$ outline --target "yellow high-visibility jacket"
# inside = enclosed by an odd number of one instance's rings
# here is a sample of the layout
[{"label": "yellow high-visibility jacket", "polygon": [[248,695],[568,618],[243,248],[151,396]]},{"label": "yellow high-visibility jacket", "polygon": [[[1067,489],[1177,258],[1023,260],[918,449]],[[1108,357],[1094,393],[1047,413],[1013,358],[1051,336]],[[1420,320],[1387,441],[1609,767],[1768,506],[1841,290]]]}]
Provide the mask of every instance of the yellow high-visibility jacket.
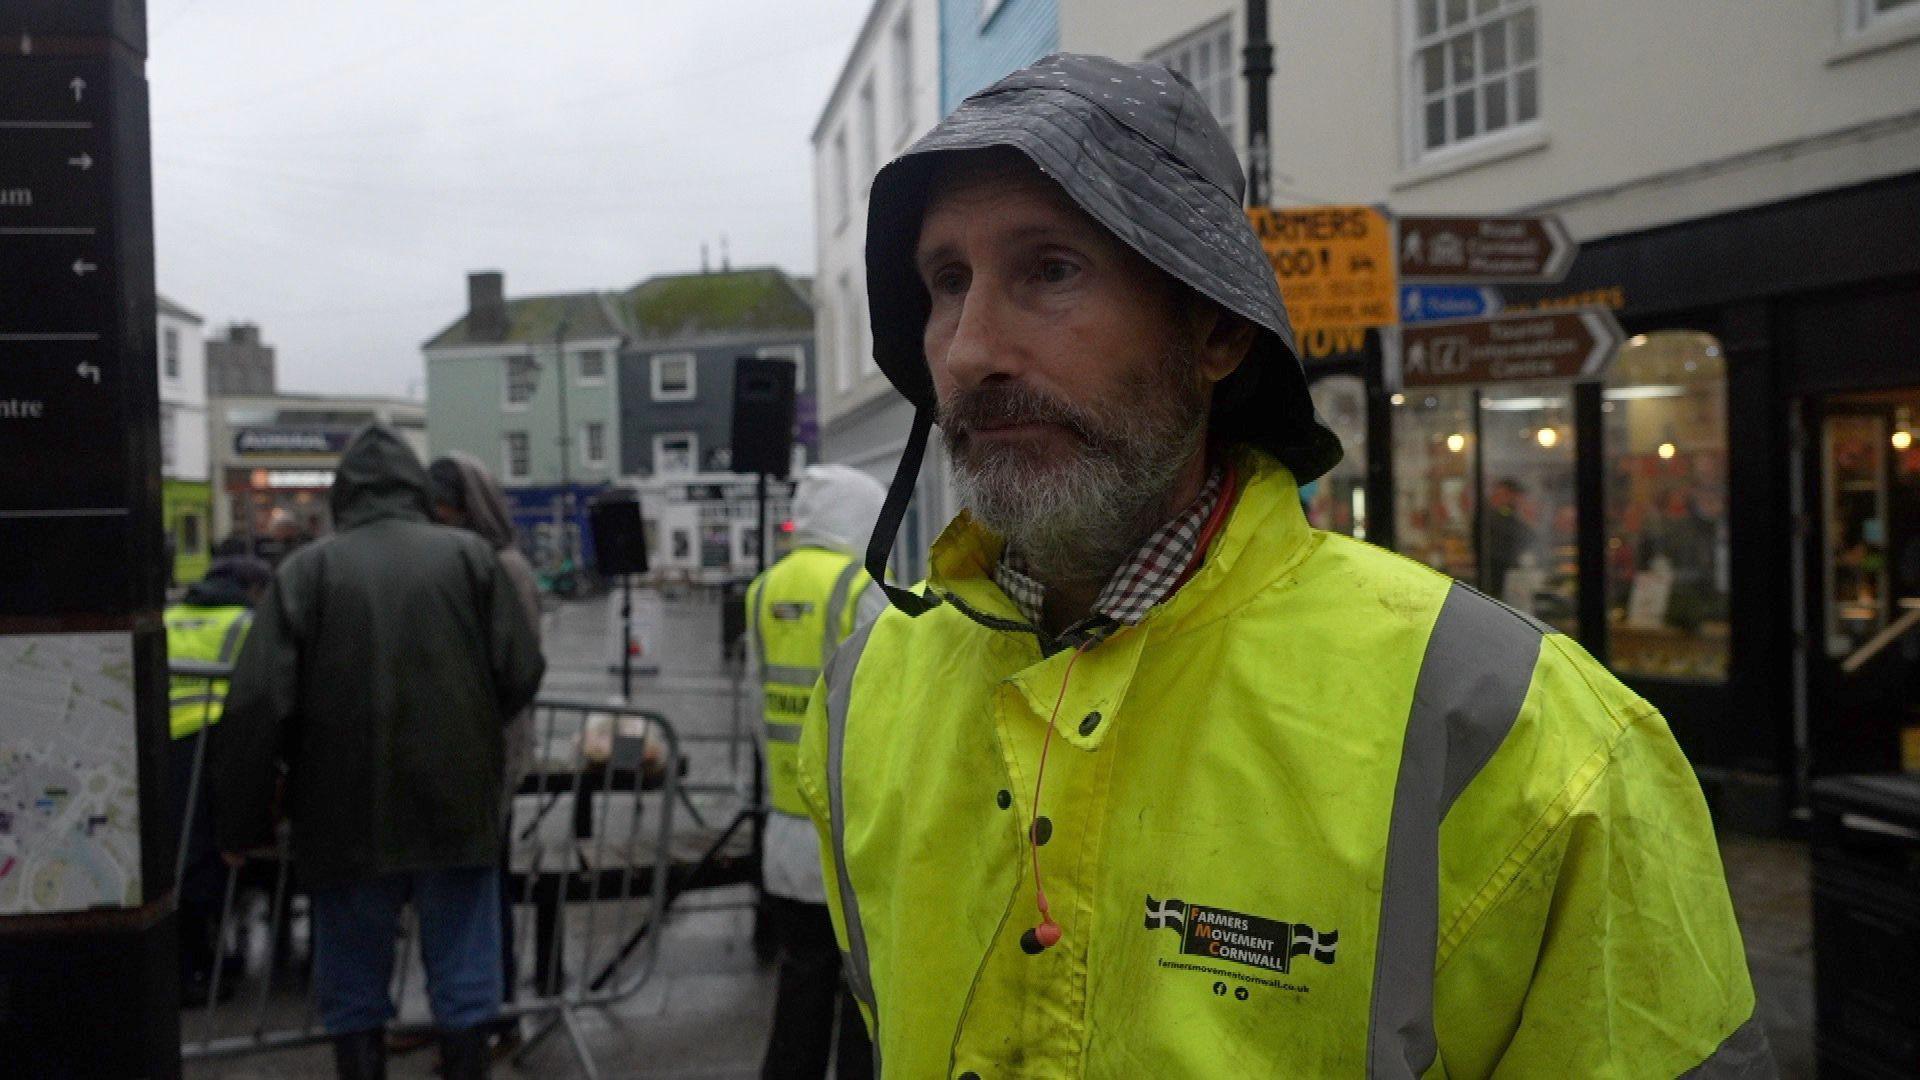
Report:
[{"label": "yellow high-visibility jacket", "polygon": [[855,556],[819,547],[801,547],[788,554],[754,580],[748,591],[747,604],[753,630],[753,641],[763,690],[767,781],[771,806],[777,812],[804,817],[808,814],[795,781],[795,750],[811,694],[826,657],[854,628],[860,596],[871,581]]},{"label": "yellow high-visibility jacket", "polygon": [[[1269,456],[1237,450],[1241,486],[1227,522],[1194,578],[1144,619],[1083,652],[1046,655],[991,575],[1000,543],[962,515],[936,544],[928,590],[945,601],[917,619],[890,610],[841,646],[816,690],[800,747],[800,786],[817,823],[833,920],[885,1074],[897,1077],[1642,1077],[1773,1075],[1712,828],[1696,779],[1659,714],[1566,638],[1414,562],[1305,524],[1294,479]],[[1035,833],[1045,891],[1064,938],[1036,955],[1021,940],[1039,920],[1027,835],[1044,724],[1060,700]]]},{"label": "yellow high-visibility jacket", "polygon": [[[201,606],[182,603],[169,608],[163,613],[169,658],[230,666],[236,658],[253,620],[250,610],[242,605]],[[170,680],[170,734],[173,739],[186,738],[219,721],[228,687],[226,680],[180,677]]]}]

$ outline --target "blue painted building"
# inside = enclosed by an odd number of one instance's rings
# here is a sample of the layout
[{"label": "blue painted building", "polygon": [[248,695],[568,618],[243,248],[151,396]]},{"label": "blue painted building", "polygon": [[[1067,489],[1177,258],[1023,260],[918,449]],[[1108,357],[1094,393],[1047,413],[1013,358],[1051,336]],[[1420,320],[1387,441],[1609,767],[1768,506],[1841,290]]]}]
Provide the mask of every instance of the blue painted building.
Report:
[{"label": "blue painted building", "polygon": [[1007,74],[1059,49],[1058,0],[941,0],[941,113],[949,113],[965,98]]}]

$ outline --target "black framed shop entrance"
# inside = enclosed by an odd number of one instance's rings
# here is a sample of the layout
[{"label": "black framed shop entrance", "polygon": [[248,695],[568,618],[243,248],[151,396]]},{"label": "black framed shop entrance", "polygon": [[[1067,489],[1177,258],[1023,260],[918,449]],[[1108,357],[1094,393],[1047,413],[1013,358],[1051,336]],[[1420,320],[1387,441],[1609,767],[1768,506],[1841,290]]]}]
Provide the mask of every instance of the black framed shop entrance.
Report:
[{"label": "black framed shop entrance", "polygon": [[[1902,412],[1920,418],[1920,244],[1920,172],[1588,242],[1560,285],[1503,290],[1508,310],[1605,304],[1632,336],[1600,381],[1393,393],[1385,386],[1374,333],[1362,351],[1306,359],[1318,404],[1360,458],[1303,494],[1315,524],[1364,537],[1450,571],[1563,627],[1664,714],[1726,821],[1755,832],[1780,830],[1804,806],[1811,776],[1917,766],[1913,688],[1920,670],[1920,615],[1849,673],[1839,665],[1909,615],[1895,570],[1909,448],[1896,447]],[[1884,514],[1840,497],[1851,457],[1827,480],[1829,427],[1842,446],[1883,439]],[[1889,566],[1870,619],[1845,602],[1849,566]]]},{"label": "black framed shop entrance", "polygon": [[1803,563],[1800,654],[1809,700],[1820,703],[1825,722],[1809,733],[1810,769],[1817,774],[1920,770],[1920,370],[1911,386],[1809,396],[1797,408],[1808,437],[1801,441],[1801,467],[1810,527],[1801,532],[1795,558]]}]

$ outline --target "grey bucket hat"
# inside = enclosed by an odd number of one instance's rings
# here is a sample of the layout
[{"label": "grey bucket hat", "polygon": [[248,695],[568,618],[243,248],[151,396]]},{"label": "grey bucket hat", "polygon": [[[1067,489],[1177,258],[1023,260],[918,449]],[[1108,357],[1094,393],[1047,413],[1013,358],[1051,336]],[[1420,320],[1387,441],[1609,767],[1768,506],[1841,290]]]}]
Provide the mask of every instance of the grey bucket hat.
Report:
[{"label": "grey bucket hat", "polygon": [[[1088,215],[1158,268],[1261,330],[1241,367],[1215,388],[1210,430],[1227,441],[1249,443],[1273,453],[1303,485],[1330,470],[1343,456],[1338,439],[1316,416],[1276,278],[1244,212],[1244,177],[1231,144],[1192,85],[1162,65],[1064,53],[1051,55],[975,94],[876,176],[869,201],[866,264],[875,362],[917,411],[906,452],[869,551],[868,565],[877,581],[912,488],[937,403],[922,343],[930,302],[912,261],[931,183],[945,154],[1007,146],[1026,156]],[[896,604],[912,612],[926,604],[918,597],[888,588]]]}]

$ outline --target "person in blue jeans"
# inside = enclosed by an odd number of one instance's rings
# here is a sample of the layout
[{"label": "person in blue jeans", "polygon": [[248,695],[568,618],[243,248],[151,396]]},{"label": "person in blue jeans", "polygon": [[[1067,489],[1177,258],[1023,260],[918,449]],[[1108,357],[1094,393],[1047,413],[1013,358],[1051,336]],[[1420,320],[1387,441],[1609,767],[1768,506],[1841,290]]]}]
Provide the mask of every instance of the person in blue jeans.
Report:
[{"label": "person in blue jeans", "polygon": [[292,554],[281,564],[236,663],[224,716],[213,732],[215,819],[220,849],[231,864],[273,836],[276,783],[284,771],[295,868],[311,892],[314,941],[313,991],[343,1078],[385,1076],[384,1027],[396,1013],[388,994],[399,915],[407,903],[416,909],[427,982],[446,1076],[462,1080],[487,1074],[487,1030],[499,1011],[502,994],[499,897],[506,726],[532,701],[545,667],[522,603],[489,542],[471,532],[432,523],[428,473],[402,438],[376,425],[357,435],[342,458],[331,495],[337,532]]}]

